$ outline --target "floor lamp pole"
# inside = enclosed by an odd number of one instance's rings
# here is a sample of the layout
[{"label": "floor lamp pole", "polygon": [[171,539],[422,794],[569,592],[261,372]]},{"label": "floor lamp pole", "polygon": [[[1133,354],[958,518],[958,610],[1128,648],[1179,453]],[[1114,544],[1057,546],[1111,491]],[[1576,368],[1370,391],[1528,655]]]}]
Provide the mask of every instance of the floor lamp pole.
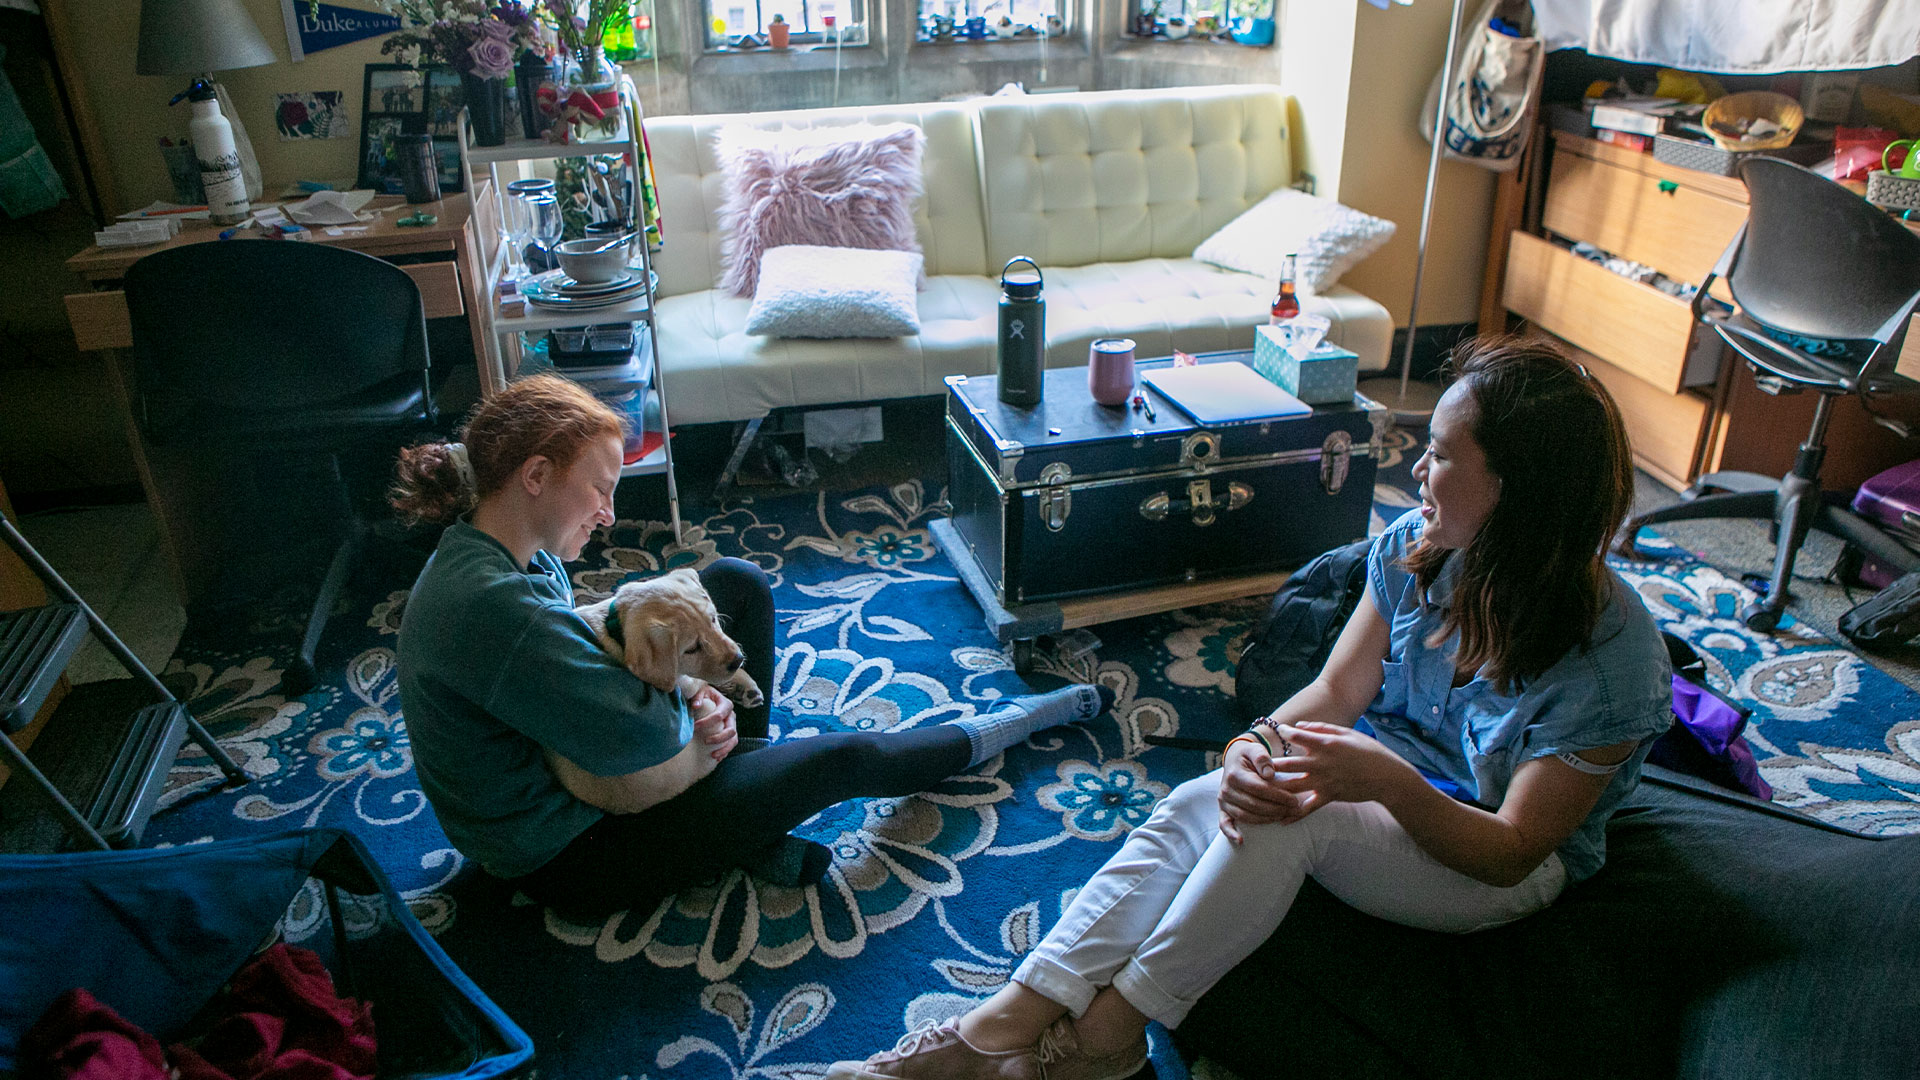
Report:
[{"label": "floor lamp pole", "polygon": [[1416,387],[1409,381],[1429,237],[1437,173],[1445,145],[1447,101],[1452,88],[1453,71],[1463,0],[1454,0],[1432,131],[1432,145],[1427,170],[1417,251],[1415,278],[1410,304],[1409,323],[1397,389],[1384,379],[1375,379],[1360,388],[1362,392],[1386,405],[1394,412],[1396,421],[1407,424],[1425,424],[1430,418],[1439,396],[1438,388],[1423,384]]}]

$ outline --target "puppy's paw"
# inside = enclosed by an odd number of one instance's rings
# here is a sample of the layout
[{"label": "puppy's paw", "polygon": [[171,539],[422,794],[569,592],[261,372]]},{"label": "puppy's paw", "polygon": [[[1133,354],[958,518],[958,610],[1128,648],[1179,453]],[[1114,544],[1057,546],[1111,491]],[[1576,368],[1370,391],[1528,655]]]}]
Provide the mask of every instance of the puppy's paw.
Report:
[{"label": "puppy's paw", "polygon": [[765,696],[755,681],[743,671],[736,673],[732,679],[718,688],[738,706],[745,708],[755,708],[765,703]]}]

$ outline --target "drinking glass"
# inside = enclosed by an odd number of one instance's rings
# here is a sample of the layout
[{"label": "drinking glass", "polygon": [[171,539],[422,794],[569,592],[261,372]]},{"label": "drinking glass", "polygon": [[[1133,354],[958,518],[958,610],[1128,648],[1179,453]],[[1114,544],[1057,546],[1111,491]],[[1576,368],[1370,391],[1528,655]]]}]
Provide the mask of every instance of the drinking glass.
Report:
[{"label": "drinking glass", "polygon": [[550,194],[539,194],[524,200],[531,225],[530,234],[533,241],[550,256],[552,248],[560,241],[564,228],[559,202]]}]

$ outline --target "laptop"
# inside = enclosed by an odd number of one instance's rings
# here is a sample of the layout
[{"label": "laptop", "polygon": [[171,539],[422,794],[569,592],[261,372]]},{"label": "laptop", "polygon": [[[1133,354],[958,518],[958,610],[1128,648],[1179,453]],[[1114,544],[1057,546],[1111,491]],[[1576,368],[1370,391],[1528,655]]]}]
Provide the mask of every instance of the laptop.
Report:
[{"label": "laptop", "polygon": [[1310,407],[1239,360],[1180,367],[1162,368],[1144,372],[1141,380],[1202,425],[1217,426],[1265,422],[1311,414]]}]

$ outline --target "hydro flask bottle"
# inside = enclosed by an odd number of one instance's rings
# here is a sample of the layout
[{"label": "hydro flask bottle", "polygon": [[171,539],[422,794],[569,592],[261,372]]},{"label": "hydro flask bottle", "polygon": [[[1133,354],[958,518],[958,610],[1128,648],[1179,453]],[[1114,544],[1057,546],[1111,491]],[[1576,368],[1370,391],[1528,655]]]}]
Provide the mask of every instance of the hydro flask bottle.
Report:
[{"label": "hydro flask bottle", "polygon": [[[999,304],[998,371],[998,397],[1003,403],[1024,408],[1036,407],[1042,402],[1045,337],[1045,303],[1041,296],[1043,280],[1036,262],[1025,256],[1017,256],[1006,263],[1000,279],[1002,294]],[[1015,270],[1015,265],[1023,263],[1030,269]]]}]

